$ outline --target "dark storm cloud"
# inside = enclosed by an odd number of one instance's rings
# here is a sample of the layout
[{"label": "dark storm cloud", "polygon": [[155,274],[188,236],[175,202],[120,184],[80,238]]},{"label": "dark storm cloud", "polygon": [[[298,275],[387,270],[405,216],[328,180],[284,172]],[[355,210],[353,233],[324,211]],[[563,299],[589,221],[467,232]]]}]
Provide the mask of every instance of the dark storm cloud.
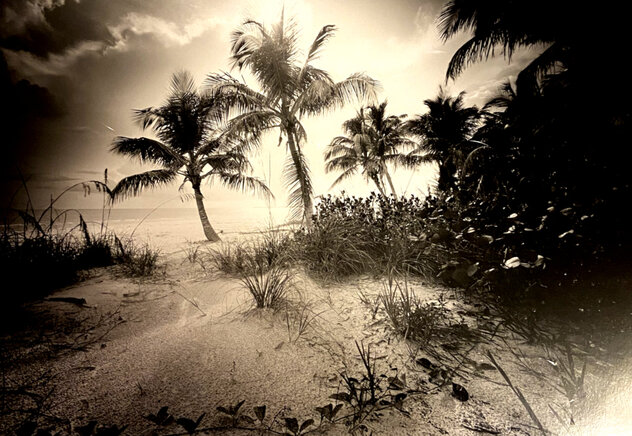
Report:
[{"label": "dark storm cloud", "polygon": [[[4,180],[18,178],[17,166],[27,161],[29,157],[37,153],[40,129],[39,125],[43,120],[57,118],[64,114],[65,109],[58,99],[51,94],[48,89],[32,83],[26,79],[14,78],[16,76],[7,65],[4,55],[0,50],[0,98],[0,128],[3,133],[2,147],[3,155],[0,166],[0,171]],[[6,192],[0,192],[2,199],[4,199]]]},{"label": "dark storm cloud", "polygon": [[0,46],[8,50],[28,52],[40,57],[61,53],[67,49],[83,41],[111,41],[112,37],[106,25],[92,16],[92,10],[82,3],[73,0],[65,2],[61,1],[9,0],[0,8]]}]

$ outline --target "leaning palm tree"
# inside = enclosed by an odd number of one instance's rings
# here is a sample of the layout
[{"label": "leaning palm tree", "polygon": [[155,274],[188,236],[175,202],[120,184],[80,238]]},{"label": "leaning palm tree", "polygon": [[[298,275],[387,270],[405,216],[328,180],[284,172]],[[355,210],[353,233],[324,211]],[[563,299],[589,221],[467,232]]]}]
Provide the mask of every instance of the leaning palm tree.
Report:
[{"label": "leaning palm tree", "polygon": [[423,102],[428,109],[426,113],[419,115],[406,123],[410,133],[420,138],[420,144],[417,151],[425,153],[426,158],[430,161],[435,161],[439,167],[438,190],[446,192],[456,186],[456,173],[462,166],[464,157],[467,152],[471,137],[477,126],[481,115],[477,107],[466,107],[463,100],[466,93],[462,92],[455,97],[449,96],[441,87],[438,96],[434,99],[428,99]]},{"label": "leaning palm tree", "polygon": [[227,73],[208,75],[207,83],[213,93],[223,96],[238,113],[230,123],[231,131],[255,137],[270,129],[280,129],[279,146],[285,138],[289,156],[284,169],[285,184],[289,190],[289,205],[295,219],[301,218],[305,226],[310,226],[313,207],[312,198],[313,194],[308,165],[303,150],[308,137],[301,121],[305,116],[315,116],[354,100],[374,100],[378,86],[378,82],[363,74],[354,74],[339,82],[334,82],[327,72],[313,65],[327,40],[333,35],[336,26],[328,25],[322,28],[309,48],[305,59],[300,59],[297,47],[298,33],[292,21],[286,22],[282,13],[280,21],[268,29],[257,21],[247,20],[233,34],[231,51],[233,67],[242,70],[249,70],[258,82],[259,90],[254,89]]},{"label": "leaning palm tree", "polygon": [[180,189],[188,182],[192,186],[199,215],[206,238],[210,241],[215,242],[221,240],[210,223],[204,206],[201,185],[205,179],[218,179],[223,185],[233,189],[248,190],[266,195],[271,195],[266,185],[258,179],[244,173],[251,168],[245,153],[248,147],[241,140],[220,129],[223,111],[223,103],[213,96],[198,92],[190,73],[180,72],[173,75],[169,97],[163,106],[135,111],[135,117],[143,129],[152,128],[158,140],[142,137],[138,138],[120,137],[115,138],[111,150],[116,153],[160,166],[161,168],[148,171],[123,178],[112,190],[112,195],[115,200],[138,195],[145,189],[169,184],[177,180],[179,176],[184,177]]},{"label": "leaning palm tree", "polygon": [[327,172],[334,171],[343,171],[332,186],[337,184],[361,170],[367,181],[372,179],[382,196],[386,192],[384,178],[386,178],[393,196],[397,199],[397,194],[388,168],[388,164],[412,167],[424,160],[422,156],[412,153],[408,154],[403,153],[403,149],[414,147],[415,143],[408,137],[403,120],[406,115],[394,116],[386,116],[387,101],[383,101],[379,106],[371,105],[359,111],[357,115],[343,124],[343,129],[346,135],[334,138],[327,148],[325,155]]}]

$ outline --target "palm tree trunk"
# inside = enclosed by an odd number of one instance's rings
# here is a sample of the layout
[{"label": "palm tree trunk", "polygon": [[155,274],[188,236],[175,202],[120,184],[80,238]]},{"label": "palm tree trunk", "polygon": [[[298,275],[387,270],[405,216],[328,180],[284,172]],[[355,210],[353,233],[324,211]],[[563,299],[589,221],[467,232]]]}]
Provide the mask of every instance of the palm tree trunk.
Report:
[{"label": "palm tree trunk", "polygon": [[384,173],[386,177],[393,195],[396,201],[398,200],[398,199],[392,180],[390,175],[386,166],[386,164],[384,164]]},{"label": "palm tree trunk", "polygon": [[200,189],[200,181],[192,183],[196,201],[197,208],[202,225],[204,233],[207,239],[211,242],[217,242],[221,240],[213,228],[210,222],[206,213],[203,201],[203,196]]},{"label": "palm tree trunk", "polygon": [[307,185],[306,174],[306,168],[304,168],[299,152],[298,145],[295,139],[295,133],[292,128],[288,133],[288,142],[291,156],[298,175],[303,203],[303,222],[307,229],[312,229],[312,224],[313,202],[311,197],[311,193]]},{"label": "palm tree trunk", "polygon": [[385,191],[384,190],[377,175],[373,176],[375,177],[371,177],[377,187],[380,194],[384,197],[386,197]]}]

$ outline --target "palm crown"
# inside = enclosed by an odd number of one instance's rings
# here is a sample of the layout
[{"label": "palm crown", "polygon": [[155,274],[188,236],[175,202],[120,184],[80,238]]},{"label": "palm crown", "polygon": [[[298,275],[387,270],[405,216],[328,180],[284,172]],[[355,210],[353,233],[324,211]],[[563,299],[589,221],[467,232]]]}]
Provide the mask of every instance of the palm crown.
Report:
[{"label": "palm crown", "polygon": [[474,132],[480,117],[480,111],[475,107],[466,107],[463,100],[465,94],[462,92],[455,97],[449,96],[442,87],[436,99],[428,99],[423,102],[429,111],[412,119],[407,124],[409,131],[420,138],[420,145],[418,151],[426,153],[426,159],[437,162],[439,166],[439,173],[438,188],[442,191],[446,191],[455,186],[455,174],[460,167],[464,158],[464,152],[468,151],[466,145]]},{"label": "palm crown", "polygon": [[216,95],[221,95],[238,114],[230,122],[230,130],[242,136],[247,135],[251,140],[259,138],[264,131],[279,128],[279,146],[285,137],[289,156],[284,169],[284,181],[289,191],[289,205],[295,218],[302,217],[304,223],[309,226],[312,209],[312,186],[308,166],[302,148],[308,138],[301,121],[302,117],[319,115],[355,99],[374,99],[378,83],[364,74],[354,74],[340,82],[335,83],[327,72],[314,66],[313,62],[318,58],[325,43],[333,34],[336,28],[332,25],[324,26],[313,41],[304,60],[300,59],[297,47],[298,33],[292,21],[286,21],[282,13],[280,21],[269,28],[258,22],[249,20],[233,33],[231,53],[234,68],[249,70],[255,77],[259,86],[257,91],[227,73],[208,75],[207,82],[210,90]]}]

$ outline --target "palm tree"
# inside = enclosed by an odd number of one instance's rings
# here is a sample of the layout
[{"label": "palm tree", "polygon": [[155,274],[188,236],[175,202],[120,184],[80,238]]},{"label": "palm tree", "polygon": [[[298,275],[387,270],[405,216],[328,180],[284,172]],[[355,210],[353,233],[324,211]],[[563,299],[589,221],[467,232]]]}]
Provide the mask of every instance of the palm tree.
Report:
[{"label": "palm tree", "polygon": [[325,154],[326,163],[325,168],[326,172],[339,171],[343,171],[332,184],[332,188],[361,170],[363,175],[367,181],[373,181],[381,195],[386,196],[385,190],[380,171],[381,167],[372,147],[376,144],[371,139],[366,130],[364,109],[362,109],[355,117],[343,123],[343,129],[346,136],[336,136],[327,147]]},{"label": "palm tree", "polygon": [[382,195],[386,195],[384,180],[386,178],[393,196],[397,199],[397,194],[388,167],[388,163],[396,165],[402,164],[411,167],[422,161],[421,156],[414,154],[406,154],[402,152],[402,148],[411,148],[416,144],[406,136],[405,124],[403,120],[407,115],[393,116],[386,116],[387,101],[383,101],[379,106],[371,105],[359,112],[356,116],[343,124],[343,129],[346,135],[335,137],[329,145],[325,154],[327,172],[334,171],[343,171],[332,186],[336,185],[354,174],[360,169],[367,180],[372,180]]},{"label": "palm tree", "polygon": [[407,122],[407,127],[410,133],[420,138],[419,152],[424,152],[427,160],[436,162],[439,167],[438,189],[443,192],[447,192],[456,186],[456,174],[462,166],[464,158],[470,145],[469,141],[476,128],[481,115],[477,107],[466,107],[463,100],[466,93],[462,92],[455,97],[449,96],[441,87],[438,96],[434,99],[428,99],[423,102],[429,111],[424,114],[419,115]]},{"label": "palm tree", "polygon": [[259,90],[254,89],[226,73],[209,75],[207,80],[210,90],[226,99],[240,113],[229,122],[231,130],[257,139],[264,131],[279,128],[279,146],[285,137],[289,157],[284,169],[285,184],[289,190],[289,205],[293,213],[293,218],[301,218],[306,226],[310,226],[313,207],[312,198],[313,194],[308,165],[302,150],[308,137],[301,121],[306,116],[315,116],[354,100],[374,99],[379,84],[365,74],[354,74],[340,82],[335,83],[327,72],[314,66],[313,61],[318,58],[325,43],[334,34],[335,26],[327,25],[322,28],[311,45],[304,60],[299,59],[297,45],[298,32],[292,22],[285,22],[283,12],[280,21],[269,29],[259,22],[247,20],[233,34],[231,51],[233,66],[240,70],[248,69],[258,81]]},{"label": "palm tree", "polygon": [[170,184],[180,176],[184,177],[180,190],[188,181],[192,186],[200,218],[206,238],[210,241],[215,242],[221,240],[210,223],[205,210],[201,188],[202,180],[215,178],[229,188],[252,191],[266,195],[271,195],[266,185],[258,179],[244,174],[251,167],[245,154],[247,147],[239,139],[219,130],[222,115],[224,109],[221,101],[210,95],[199,93],[190,74],[186,72],[180,72],[173,75],[171,85],[170,94],[164,105],[156,108],[151,107],[135,111],[135,117],[143,129],[152,128],[158,139],[119,137],[115,138],[111,150],[116,153],[160,166],[161,168],[148,171],[123,178],[112,190],[112,195],[115,200],[138,195],[145,189]]}]

